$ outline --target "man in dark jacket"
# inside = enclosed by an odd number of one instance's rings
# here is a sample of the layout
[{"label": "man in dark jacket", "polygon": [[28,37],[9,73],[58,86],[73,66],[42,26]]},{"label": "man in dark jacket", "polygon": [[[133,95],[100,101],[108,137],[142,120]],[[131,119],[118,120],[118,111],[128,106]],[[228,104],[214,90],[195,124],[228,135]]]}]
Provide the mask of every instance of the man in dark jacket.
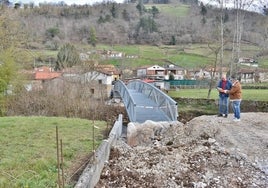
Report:
[{"label": "man in dark jacket", "polygon": [[229,103],[229,94],[224,92],[226,90],[230,90],[232,86],[232,85],[231,81],[226,79],[226,75],[222,75],[222,77],[217,86],[217,90],[219,91],[219,112],[218,116],[220,117],[222,116],[226,118],[228,117]]}]

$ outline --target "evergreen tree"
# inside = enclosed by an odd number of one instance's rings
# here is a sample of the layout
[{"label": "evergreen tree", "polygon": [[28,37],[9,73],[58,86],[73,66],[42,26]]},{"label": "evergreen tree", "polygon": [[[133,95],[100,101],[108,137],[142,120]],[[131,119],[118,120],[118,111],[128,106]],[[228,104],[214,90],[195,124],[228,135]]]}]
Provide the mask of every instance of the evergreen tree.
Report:
[{"label": "evergreen tree", "polygon": [[176,45],[176,39],[174,35],[172,35],[170,43],[170,45]]},{"label": "evergreen tree", "polygon": [[90,28],[90,32],[89,43],[94,47],[96,47],[97,40],[95,28],[93,27]]},{"label": "evergreen tree", "polygon": [[143,3],[143,0],[139,0],[139,1],[136,7],[138,10],[140,15],[143,15],[144,12],[146,12],[146,9]]},{"label": "evergreen tree", "polygon": [[201,6],[200,14],[201,13],[204,17],[207,13],[207,9],[205,5],[201,2],[200,6]]},{"label": "evergreen tree", "polygon": [[141,18],[139,23],[138,26],[138,31],[141,27],[146,33],[150,33],[157,32],[158,28],[157,29],[157,25],[153,18],[149,17],[145,17]]},{"label": "evergreen tree", "polygon": [[122,13],[123,19],[126,21],[130,21],[130,16],[126,9],[124,9]]},{"label": "evergreen tree", "polygon": [[116,3],[112,3],[112,7],[110,11],[113,18],[116,18],[117,16],[117,10]]},{"label": "evergreen tree", "polygon": [[80,60],[79,55],[75,47],[72,45],[68,43],[67,43],[60,49],[57,55],[57,60],[55,69],[58,70],[59,70],[63,69],[67,67],[71,67],[75,65],[80,63]]},{"label": "evergreen tree", "polygon": [[152,6],[152,9],[150,10],[153,16],[154,19],[159,13],[159,11],[156,6]]}]

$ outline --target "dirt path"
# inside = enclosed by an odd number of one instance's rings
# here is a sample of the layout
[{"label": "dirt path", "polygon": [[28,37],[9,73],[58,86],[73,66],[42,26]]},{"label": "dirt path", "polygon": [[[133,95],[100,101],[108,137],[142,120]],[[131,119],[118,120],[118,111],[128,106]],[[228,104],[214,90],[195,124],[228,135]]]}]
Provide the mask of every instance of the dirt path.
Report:
[{"label": "dirt path", "polygon": [[[99,184],[95,187],[154,187],[158,188],[169,187],[173,188],[182,187],[241,187],[249,188],[253,187],[268,188],[268,113],[242,113],[242,122],[233,122],[231,115],[227,118],[222,118],[214,116],[202,116],[195,118],[186,124],[179,123],[175,126],[171,126],[167,129],[161,130],[161,134],[151,138],[151,143],[141,144],[132,148],[122,141],[118,142],[111,152],[111,156],[109,161],[103,170]],[[158,133],[155,126],[151,129]]]}]

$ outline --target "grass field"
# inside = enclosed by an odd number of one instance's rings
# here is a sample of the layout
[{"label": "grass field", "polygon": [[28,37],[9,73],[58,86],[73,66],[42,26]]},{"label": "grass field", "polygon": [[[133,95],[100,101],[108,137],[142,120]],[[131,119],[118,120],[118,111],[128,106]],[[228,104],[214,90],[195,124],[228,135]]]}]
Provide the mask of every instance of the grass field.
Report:
[{"label": "grass field", "polygon": [[[38,117],[0,117],[0,130],[1,134],[0,141],[0,188],[27,188],[37,188],[57,187],[57,161],[56,138],[56,127],[58,125],[59,139],[62,139],[63,146],[64,168],[66,173],[73,166],[75,161],[82,157],[90,154],[93,150],[93,125],[99,128],[95,130],[95,149],[103,139],[102,131],[106,129],[106,122],[94,122],[82,119]],[[68,181],[70,174],[66,174],[66,178]],[[70,187],[72,186],[65,183],[66,187]]]},{"label": "grass field", "polygon": [[[208,95],[208,89],[180,89],[176,91],[169,91],[169,96],[174,97],[196,98],[202,98],[206,99]],[[242,92],[242,96],[243,100],[266,101],[268,101],[268,90],[260,89],[243,89]],[[212,89],[210,96],[210,99],[217,99],[218,97],[218,93],[216,89]]]},{"label": "grass field", "polygon": [[[169,63],[173,63],[179,66],[187,69],[198,68],[203,68],[207,66],[211,66],[214,64],[215,58],[214,52],[209,49],[207,44],[194,44],[172,45],[151,46],[147,45],[112,45],[98,44],[94,48],[89,45],[75,45],[79,52],[85,52],[99,50],[110,50],[114,51],[123,52],[127,56],[136,56],[136,58],[109,59],[102,60],[97,56],[89,57],[98,61],[103,64],[112,64],[118,67],[128,67],[134,69],[141,66],[158,64],[159,66]],[[57,51],[42,50],[40,51],[36,50],[32,50],[30,53],[26,53],[30,56],[26,58],[29,63],[34,63],[34,58],[39,58],[44,59],[44,57],[52,57],[56,59],[57,55]],[[242,51],[241,52],[241,56],[247,56],[254,57],[259,50],[256,46],[247,44],[241,44]],[[228,66],[231,60],[231,51],[226,50],[224,53],[224,58],[223,65]],[[260,68],[268,68],[268,57],[264,56],[259,58],[259,64]]]},{"label": "grass field", "polygon": [[[111,46],[105,45],[97,45],[97,49],[113,50],[116,51],[123,52],[127,55],[134,55],[138,58],[126,59],[128,58],[118,59],[112,59],[101,62],[107,64],[112,64],[119,67],[122,65],[126,67],[136,68],[140,66],[149,65],[153,65],[158,64],[160,66],[169,62],[173,63],[179,66],[187,69],[198,68],[203,68],[206,66],[211,66],[214,64],[215,58],[214,52],[213,52],[208,48],[207,44],[190,44],[186,45],[182,45],[168,46],[164,45],[160,46],[136,45],[115,45]],[[241,56],[248,56],[252,57],[260,50],[255,46],[247,44],[242,44],[242,49],[245,49],[241,52]],[[226,50],[224,53],[224,58],[223,65],[228,66],[231,60],[231,51]],[[260,68],[268,68],[268,57],[259,57],[259,64]]]},{"label": "grass field", "polygon": [[158,9],[160,13],[166,13],[164,14],[169,15],[175,17],[183,17],[188,15],[188,10],[189,12],[190,6],[188,5],[184,5],[179,3],[177,4],[171,4],[173,5],[167,4],[145,4],[146,9],[150,9],[153,5],[154,6]]}]

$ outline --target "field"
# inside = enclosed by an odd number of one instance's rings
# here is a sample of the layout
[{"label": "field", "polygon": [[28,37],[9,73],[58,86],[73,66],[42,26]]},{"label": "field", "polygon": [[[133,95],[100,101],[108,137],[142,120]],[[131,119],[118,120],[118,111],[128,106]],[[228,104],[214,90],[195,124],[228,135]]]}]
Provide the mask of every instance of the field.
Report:
[{"label": "field", "polygon": [[[186,101],[183,100],[178,104],[178,108],[180,116],[180,121],[187,121],[193,117],[195,117],[204,114],[213,114],[217,113],[218,109],[218,106],[212,103],[209,103],[205,105],[196,103],[190,104]],[[184,98],[203,99],[207,99],[208,93],[208,89],[180,89],[178,90],[172,90],[168,92],[168,95],[172,97],[173,98],[179,98],[177,97]],[[243,100],[262,101],[268,101],[268,89],[243,89],[242,92],[242,96]],[[210,99],[218,99],[218,93],[216,89],[212,89],[210,96]]]},{"label": "field", "polygon": [[[81,52],[85,53],[89,51],[104,50],[110,50],[118,52],[123,52],[126,56],[125,58],[118,58],[106,59],[104,60],[99,57],[95,55],[90,56],[90,58],[95,60],[102,64],[112,64],[120,68],[124,68],[135,69],[140,66],[153,65],[157,64],[161,66],[161,65],[173,63],[174,64],[187,69],[198,69],[214,65],[215,57],[212,51],[208,48],[207,44],[197,44],[179,45],[169,46],[163,45],[159,46],[139,45],[115,45],[111,46],[109,45],[99,44],[94,48],[89,45],[75,45],[79,53]],[[27,58],[24,59],[28,61],[24,63],[32,64],[34,63],[39,65],[44,64],[51,65],[52,62],[47,59],[56,59],[57,55],[57,51],[41,50],[33,50],[29,53],[27,50]],[[259,50],[256,46],[247,44],[242,44],[242,49],[241,56],[254,56]],[[258,59],[260,69],[261,68],[268,68],[268,57],[263,56]],[[231,56],[231,51],[225,51],[223,65],[228,66]],[[43,60],[43,62],[39,62],[34,60],[34,58]],[[131,56],[135,56],[135,58],[127,58],[127,56]]]},{"label": "field", "polygon": [[[0,130],[1,134],[0,141],[0,188],[35,187],[42,188],[53,187],[57,187],[57,161],[56,138],[56,126],[58,127],[59,139],[62,139],[65,177],[66,179],[65,187],[71,187],[70,179],[74,174],[73,169],[76,164],[75,162],[84,157],[89,156],[92,151],[96,148],[104,138],[102,133],[106,128],[106,122],[94,122],[82,119],[38,117],[0,117]],[[93,144],[93,125],[98,128],[94,128],[95,135],[94,138],[95,142]]]},{"label": "field", "polygon": [[[135,59],[131,59],[113,60],[105,63],[111,63],[118,66],[122,65],[135,67],[147,65],[152,65],[156,64],[161,65],[169,63],[174,63],[174,64],[187,69],[194,69],[202,68],[206,66],[213,66],[215,59],[215,57],[212,51],[208,48],[207,44],[191,44],[187,45],[165,46],[148,46],[144,45],[124,46],[119,46],[115,45],[112,49],[108,46],[105,48],[126,53],[126,55],[135,55],[139,56]],[[242,44],[242,49],[241,56],[254,56],[259,50],[255,45]],[[268,57],[263,56],[258,59],[260,68],[268,68]],[[231,59],[231,51],[225,51],[223,65],[228,66]]]},{"label": "field", "polygon": [[190,6],[188,5],[184,5],[179,3],[177,4],[145,4],[146,9],[150,9],[153,6],[155,6],[159,11],[160,12],[165,14],[168,15],[175,17],[182,17],[187,16],[188,12],[190,8]]},{"label": "field", "polygon": [[[168,95],[169,94],[172,97],[176,97],[195,98],[202,98],[206,99],[208,95],[208,89],[180,89],[176,91],[169,91]],[[243,100],[265,101],[268,101],[268,89],[243,89],[242,92],[242,96]],[[218,97],[218,93],[216,89],[212,89],[210,96],[210,99],[217,99]]]}]

